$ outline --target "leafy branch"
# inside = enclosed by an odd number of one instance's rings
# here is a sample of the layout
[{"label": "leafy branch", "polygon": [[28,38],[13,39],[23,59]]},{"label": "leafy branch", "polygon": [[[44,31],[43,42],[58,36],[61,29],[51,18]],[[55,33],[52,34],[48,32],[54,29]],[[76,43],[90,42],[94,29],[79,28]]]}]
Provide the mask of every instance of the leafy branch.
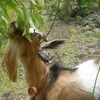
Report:
[{"label": "leafy branch", "polygon": [[[34,27],[37,31],[40,27],[45,28],[46,28],[46,24],[42,15],[42,13],[40,13],[42,9],[44,6],[44,0],[24,0],[26,1],[22,0],[2,0],[4,1],[0,2],[0,24],[1,22],[0,27],[0,38],[3,37],[7,37],[7,33],[6,35],[8,27],[11,22],[16,21],[15,25],[16,25],[17,28],[20,27],[21,24],[23,24],[25,28],[25,31],[23,35],[24,35],[29,39],[27,36],[29,28],[30,27]],[[31,7],[32,5],[31,10],[27,8],[27,4],[29,8],[31,4]],[[0,44],[2,44],[3,40],[2,41],[1,39]],[[2,47],[3,46],[0,46],[0,52]]]}]

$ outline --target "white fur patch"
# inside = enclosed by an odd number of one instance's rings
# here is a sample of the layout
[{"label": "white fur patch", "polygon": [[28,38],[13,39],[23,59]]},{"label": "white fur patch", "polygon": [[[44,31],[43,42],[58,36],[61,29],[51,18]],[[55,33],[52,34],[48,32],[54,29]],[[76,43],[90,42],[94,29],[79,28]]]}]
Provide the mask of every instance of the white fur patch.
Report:
[{"label": "white fur patch", "polygon": [[43,33],[38,31],[37,29],[31,28],[29,30],[29,34],[32,34],[37,33],[41,35],[41,37],[43,37]]},{"label": "white fur patch", "polygon": [[29,34],[32,33],[34,33],[34,28],[30,28],[29,30]]},{"label": "white fur patch", "polygon": [[[85,90],[85,91],[93,93],[93,90],[96,78],[99,68],[99,66],[98,68],[94,62],[94,60],[90,60],[88,61],[87,61],[82,64],[76,67],[79,67],[78,72],[80,78],[82,82],[83,86]],[[100,96],[100,74],[99,72],[99,76],[98,76],[96,85],[95,90],[94,97],[95,95],[95,100],[98,100]]]}]

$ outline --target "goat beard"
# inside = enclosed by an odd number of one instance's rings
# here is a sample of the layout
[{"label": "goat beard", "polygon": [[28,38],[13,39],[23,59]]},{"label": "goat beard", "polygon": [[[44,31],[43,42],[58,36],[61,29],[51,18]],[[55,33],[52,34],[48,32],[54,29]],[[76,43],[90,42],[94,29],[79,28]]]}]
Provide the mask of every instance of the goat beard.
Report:
[{"label": "goat beard", "polygon": [[6,52],[2,62],[2,67],[6,67],[5,68],[10,80],[14,82],[16,82],[17,78],[17,69],[18,65],[19,55],[20,48],[19,44],[12,40],[8,40],[8,44],[7,44],[5,52]]}]

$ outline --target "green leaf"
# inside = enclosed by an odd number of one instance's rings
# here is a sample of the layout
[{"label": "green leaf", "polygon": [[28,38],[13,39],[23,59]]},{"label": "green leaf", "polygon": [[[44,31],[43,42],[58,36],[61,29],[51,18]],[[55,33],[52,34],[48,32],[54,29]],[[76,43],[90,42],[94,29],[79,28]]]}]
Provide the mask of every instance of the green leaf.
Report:
[{"label": "green leaf", "polygon": [[0,49],[1,51],[2,44],[1,39],[0,42]]},{"label": "green leaf", "polygon": [[41,27],[47,29],[47,26],[45,21],[42,15],[38,13],[35,13],[31,15],[33,20],[37,27],[37,28]]},{"label": "green leaf", "polygon": [[46,29],[47,27],[46,23],[42,15],[38,14],[38,15],[37,19],[40,24],[41,26],[42,24],[42,27]]},{"label": "green leaf", "polygon": [[31,1],[34,5],[38,5],[37,4],[35,0],[31,0]]},{"label": "green leaf", "polygon": [[40,10],[44,7],[44,0],[36,0],[36,1],[38,4],[37,8]]},{"label": "green leaf", "polygon": [[8,27],[8,23],[7,19],[3,16],[0,16],[0,23],[2,23],[0,26],[0,33],[4,36],[6,36],[7,31]]},{"label": "green leaf", "polygon": [[[20,2],[20,6],[21,5],[23,9],[21,10],[23,10],[24,18],[24,22],[23,23],[26,30],[26,32],[27,34],[30,27],[29,22],[29,18],[30,16],[24,4]],[[22,35],[25,35],[25,31],[24,34]]]},{"label": "green leaf", "polygon": [[32,42],[30,38],[30,36],[31,35],[27,34],[24,36],[31,42]]},{"label": "green leaf", "polygon": [[7,12],[8,15],[11,21],[15,20],[14,19],[14,11],[12,9],[8,9]]},{"label": "green leaf", "polygon": [[[23,33],[23,37],[24,36],[31,42],[32,42],[30,37],[29,33],[26,31],[26,28]],[[29,34],[25,34],[27,33]]]},{"label": "green leaf", "polygon": [[44,6],[44,0],[36,0],[36,2],[37,2],[39,6]]},{"label": "green leaf", "polygon": [[8,5],[11,9],[15,11],[15,12],[22,21],[23,19],[23,14],[21,10],[22,9],[19,9],[18,5],[14,2],[10,2],[12,3],[8,3]]},{"label": "green leaf", "polygon": [[42,10],[42,9],[44,6],[44,0],[31,0],[32,4],[36,6],[34,7],[37,7],[38,10]]},{"label": "green leaf", "polygon": [[17,29],[22,25],[23,21],[18,17],[17,18],[15,25]]},{"label": "green leaf", "polygon": [[9,17],[7,13],[7,10],[6,9],[8,8],[1,6],[2,8],[2,12],[3,12],[1,16],[6,17],[4,18],[8,21],[10,21]]}]

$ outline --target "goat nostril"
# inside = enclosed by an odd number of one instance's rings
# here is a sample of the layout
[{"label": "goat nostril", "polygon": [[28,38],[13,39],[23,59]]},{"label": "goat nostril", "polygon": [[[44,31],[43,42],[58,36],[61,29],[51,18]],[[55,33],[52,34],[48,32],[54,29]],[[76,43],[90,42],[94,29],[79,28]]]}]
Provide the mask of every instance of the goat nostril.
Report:
[{"label": "goat nostril", "polygon": [[42,35],[38,33],[37,34],[36,36],[40,39],[42,39]]},{"label": "goat nostril", "polygon": [[43,33],[39,32],[38,31],[37,36],[42,39],[43,37]]}]

